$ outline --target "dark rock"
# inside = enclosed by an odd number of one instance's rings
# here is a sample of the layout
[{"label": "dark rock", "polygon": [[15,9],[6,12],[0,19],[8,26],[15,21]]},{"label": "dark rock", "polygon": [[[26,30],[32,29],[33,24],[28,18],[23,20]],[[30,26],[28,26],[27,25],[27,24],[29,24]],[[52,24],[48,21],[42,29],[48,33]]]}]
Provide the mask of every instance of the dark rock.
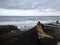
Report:
[{"label": "dark rock", "polygon": [[38,45],[38,33],[35,26],[34,28],[33,28],[27,31],[20,31],[16,26],[10,25],[0,25],[0,45]]},{"label": "dark rock", "polygon": [[17,30],[17,27],[12,25],[0,25],[0,34],[6,33],[12,31]]},{"label": "dark rock", "polygon": [[37,43],[38,39],[38,35],[36,34],[38,34],[36,28],[35,27],[29,30],[24,32],[20,38],[18,40],[17,44],[20,45],[38,45],[38,41]]},{"label": "dark rock", "polygon": [[54,37],[56,39],[60,40],[60,26],[58,25],[56,25],[52,24],[54,25],[46,24],[48,25],[43,25],[43,28],[44,32],[45,32],[50,35]]},{"label": "dark rock", "polygon": [[[34,26],[33,28],[27,31],[24,32],[19,38],[17,42],[18,45],[56,45],[57,44],[57,41],[55,39],[50,38],[50,36],[48,34],[45,34],[45,32],[44,32],[42,24],[39,21],[36,26]],[[38,31],[41,30],[42,32],[40,32],[41,35],[38,35]],[[42,36],[42,38],[38,38]],[[42,30],[41,30],[42,29]],[[43,35],[43,36],[42,35]]]},{"label": "dark rock", "polygon": [[[60,31],[59,28],[60,30],[59,26],[54,25],[52,24],[53,25],[48,24],[44,25],[46,24],[42,24],[39,22],[38,21],[37,25],[30,29],[26,31],[22,31],[15,26],[11,25],[0,25],[0,45],[56,45],[60,38]],[[52,37],[53,37],[53,38],[52,39]]]},{"label": "dark rock", "polygon": [[[49,41],[48,41],[50,45],[57,45],[57,41],[58,43],[60,40],[60,25],[59,27],[60,24],[56,23],[55,24],[51,23],[47,24],[42,24],[43,26],[43,31],[49,35],[53,37],[53,39],[49,39]],[[45,42],[44,39],[43,42]],[[45,40],[46,40],[46,39],[45,38]]]},{"label": "dark rock", "polygon": [[16,41],[17,41],[19,36],[21,35],[21,31],[15,26],[11,25],[0,25],[0,45],[16,45]]}]

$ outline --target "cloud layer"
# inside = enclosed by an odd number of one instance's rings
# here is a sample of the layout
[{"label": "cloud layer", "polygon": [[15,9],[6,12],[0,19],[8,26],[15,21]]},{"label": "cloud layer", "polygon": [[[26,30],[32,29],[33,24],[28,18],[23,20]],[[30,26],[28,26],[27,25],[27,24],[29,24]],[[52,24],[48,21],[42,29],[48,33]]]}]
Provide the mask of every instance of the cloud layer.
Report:
[{"label": "cloud layer", "polygon": [[13,16],[11,15],[16,16],[27,16],[29,15],[34,16],[38,16],[36,15],[41,16],[45,16],[45,15],[49,16],[47,15],[51,16],[55,15],[54,16],[60,15],[60,0],[0,0],[0,16],[7,16],[5,15],[10,16],[10,15]]},{"label": "cloud layer", "polygon": [[0,0],[0,8],[13,9],[21,9],[25,10],[36,9],[42,10],[49,9],[53,9],[55,11],[60,11],[60,0]]},{"label": "cloud layer", "polygon": [[51,11],[48,9],[43,11],[37,10],[33,9],[35,10],[21,10],[9,9],[0,9],[0,16],[55,16],[60,15],[60,11]]}]

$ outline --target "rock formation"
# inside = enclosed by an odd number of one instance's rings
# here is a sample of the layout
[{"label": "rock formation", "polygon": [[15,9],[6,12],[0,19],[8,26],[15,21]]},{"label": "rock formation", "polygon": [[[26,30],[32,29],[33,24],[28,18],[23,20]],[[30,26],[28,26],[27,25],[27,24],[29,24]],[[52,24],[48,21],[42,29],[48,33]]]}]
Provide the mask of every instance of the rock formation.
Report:
[{"label": "rock formation", "polygon": [[53,37],[45,33],[43,30],[42,24],[38,21],[37,25],[36,26],[37,32],[38,30],[38,35],[39,39],[42,38],[53,38]]},{"label": "rock formation", "polygon": [[37,25],[32,28],[26,31],[22,31],[15,26],[11,25],[0,25],[0,45],[56,45],[58,41],[60,38],[60,29],[59,31],[60,27],[57,26],[57,28],[55,24],[55,28],[53,25],[49,26],[42,24],[38,21],[38,23],[36,24]]}]

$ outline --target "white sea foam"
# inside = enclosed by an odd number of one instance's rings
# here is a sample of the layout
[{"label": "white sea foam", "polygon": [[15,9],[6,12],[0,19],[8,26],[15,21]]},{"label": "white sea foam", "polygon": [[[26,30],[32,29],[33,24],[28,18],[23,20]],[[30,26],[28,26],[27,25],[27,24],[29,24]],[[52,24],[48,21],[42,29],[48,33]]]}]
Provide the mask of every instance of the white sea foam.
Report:
[{"label": "white sea foam", "polygon": [[[28,20],[26,21],[20,21],[16,22],[18,21],[10,22],[12,21],[8,22],[0,22],[0,25],[14,25],[18,27],[20,29],[24,31],[25,30],[26,30],[30,29],[34,27],[38,21],[34,21]],[[54,22],[56,21],[39,21],[42,23],[47,23]]]}]

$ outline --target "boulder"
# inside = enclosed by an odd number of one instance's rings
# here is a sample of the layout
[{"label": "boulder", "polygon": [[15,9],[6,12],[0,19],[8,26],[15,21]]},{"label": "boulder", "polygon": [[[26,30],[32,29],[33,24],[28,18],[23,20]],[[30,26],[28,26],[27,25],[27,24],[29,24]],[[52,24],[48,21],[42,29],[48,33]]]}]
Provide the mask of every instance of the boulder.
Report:
[{"label": "boulder", "polygon": [[0,25],[0,45],[16,45],[16,40],[17,42],[19,35],[20,37],[21,32],[16,26],[12,25]]}]

